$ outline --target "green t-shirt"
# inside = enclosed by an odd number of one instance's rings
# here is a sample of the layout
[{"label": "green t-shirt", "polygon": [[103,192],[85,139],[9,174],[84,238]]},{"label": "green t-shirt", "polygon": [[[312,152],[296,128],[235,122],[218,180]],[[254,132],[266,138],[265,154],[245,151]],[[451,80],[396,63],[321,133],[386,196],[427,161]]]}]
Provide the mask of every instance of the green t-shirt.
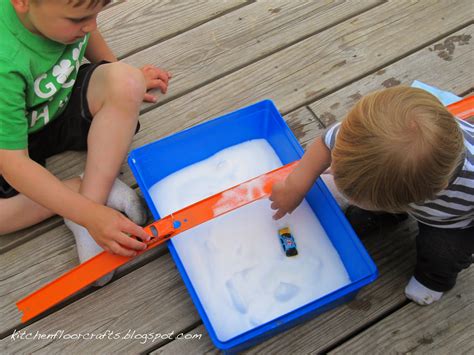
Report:
[{"label": "green t-shirt", "polygon": [[32,33],[24,27],[18,18],[9,0],[0,0],[0,149],[16,150],[28,148],[28,134],[38,131],[57,117],[65,108],[72,91],[80,64],[83,59],[89,36],[69,45],[59,43]]}]

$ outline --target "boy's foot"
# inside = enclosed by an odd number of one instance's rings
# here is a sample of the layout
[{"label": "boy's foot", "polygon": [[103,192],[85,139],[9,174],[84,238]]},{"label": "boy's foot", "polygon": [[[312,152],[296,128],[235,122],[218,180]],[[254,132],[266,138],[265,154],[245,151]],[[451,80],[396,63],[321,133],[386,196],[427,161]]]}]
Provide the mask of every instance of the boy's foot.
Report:
[{"label": "boy's foot", "polygon": [[[145,224],[147,219],[147,214],[145,209],[141,202],[140,198],[134,190],[117,178],[113,185],[107,201],[107,206],[123,212],[135,223],[141,225]],[[103,251],[103,250],[90,235],[87,229],[69,220],[64,219],[65,224],[72,232],[75,238],[80,264],[88,260]],[[114,275],[113,271],[93,283],[94,286],[103,286],[109,282]]]},{"label": "boy's foot", "polygon": [[147,212],[142,203],[140,198],[135,191],[126,184],[117,178],[114,182],[106,204],[109,207],[113,208],[126,214],[130,220],[139,225],[144,225],[147,220]]},{"label": "boy's foot", "polygon": [[[73,234],[75,238],[76,245],[80,263],[83,263],[103,251],[103,250],[94,240],[89,233],[87,229],[76,223],[68,219],[64,219],[65,225],[70,229]],[[101,287],[108,283],[114,275],[114,271],[113,271],[94,282],[92,285]]]},{"label": "boy's foot", "polygon": [[434,291],[426,287],[420,283],[412,276],[410,280],[405,289],[405,294],[407,298],[415,302],[420,305],[428,305],[434,302],[439,300],[442,296],[443,292]]},{"label": "boy's foot", "polygon": [[407,219],[409,214],[404,213],[400,214],[380,213],[376,213],[371,211],[365,210],[353,205],[348,207],[345,213],[346,217],[350,223],[354,230],[358,236],[364,236],[380,230],[384,226],[393,226]]}]

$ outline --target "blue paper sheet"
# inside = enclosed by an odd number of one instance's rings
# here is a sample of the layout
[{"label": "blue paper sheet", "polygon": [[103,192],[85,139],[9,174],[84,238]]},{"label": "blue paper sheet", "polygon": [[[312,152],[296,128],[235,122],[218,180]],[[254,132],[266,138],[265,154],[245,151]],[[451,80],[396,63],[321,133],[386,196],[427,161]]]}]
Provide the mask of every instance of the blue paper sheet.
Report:
[{"label": "blue paper sheet", "polygon": [[450,92],[446,91],[440,89],[426,84],[417,80],[414,80],[410,87],[414,87],[419,88],[425,90],[429,92],[435,96],[446,106],[458,101],[462,99],[462,98]]}]

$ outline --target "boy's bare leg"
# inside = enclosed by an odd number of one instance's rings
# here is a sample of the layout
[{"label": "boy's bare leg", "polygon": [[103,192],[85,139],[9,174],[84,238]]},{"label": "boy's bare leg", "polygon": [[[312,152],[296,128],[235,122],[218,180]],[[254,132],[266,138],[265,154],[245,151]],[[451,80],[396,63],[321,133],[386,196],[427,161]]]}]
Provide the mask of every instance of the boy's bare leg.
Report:
[{"label": "boy's bare leg", "polygon": [[140,70],[123,63],[114,63],[99,66],[93,73],[89,85],[87,96],[90,110],[94,118],[91,125],[88,138],[88,149],[86,166],[80,193],[97,203],[104,204],[110,192],[112,185],[118,174],[120,167],[129,148],[137,126],[139,110],[146,90],[145,81]]},{"label": "boy's bare leg", "polygon": [[[30,199],[21,193],[15,196],[7,199],[0,199],[0,211],[3,211],[0,215],[0,235],[2,235],[16,231],[28,227],[52,217],[55,213]],[[81,178],[77,177],[75,178],[63,181],[64,184],[76,192],[79,191],[81,183]]]},{"label": "boy's bare leg", "polygon": [[[115,63],[98,66],[94,71],[90,80],[87,95],[90,110],[93,118],[88,137],[88,148],[86,165],[82,183],[80,189],[81,194],[97,203],[104,204],[107,200],[113,184],[119,172],[120,167],[129,148],[137,126],[139,110],[146,90],[146,85],[142,72],[135,68],[123,63]],[[83,262],[98,254],[102,250],[93,239],[85,228],[69,220],[65,220],[66,225],[70,228],[75,237],[80,261]],[[110,273],[97,281],[94,285],[101,286],[109,282],[114,273]],[[139,211],[145,211],[137,199],[138,203],[132,203],[132,209]],[[142,223],[145,222],[146,214],[142,213]],[[129,186],[123,185],[129,190]]]}]

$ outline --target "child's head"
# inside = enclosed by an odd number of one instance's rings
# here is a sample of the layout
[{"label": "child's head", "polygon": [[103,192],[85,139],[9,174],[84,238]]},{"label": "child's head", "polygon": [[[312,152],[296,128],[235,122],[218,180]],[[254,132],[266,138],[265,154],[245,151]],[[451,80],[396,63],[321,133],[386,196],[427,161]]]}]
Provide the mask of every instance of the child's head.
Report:
[{"label": "child's head", "polygon": [[418,203],[431,199],[439,192],[447,187],[463,157],[463,135],[454,118],[444,106],[432,95],[421,89],[405,87],[394,87],[365,96],[355,105],[341,124],[332,153],[332,168],[336,186],[351,202],[363,208],[393,212],[405,211],[410,203]]},{"label": "child's head", "polygon": [[97,28],[96,20],[98,13],[112,0],[10,0],[15,9],[20,19],[28,30],[57,42],[67,44],[75,42]]}]

